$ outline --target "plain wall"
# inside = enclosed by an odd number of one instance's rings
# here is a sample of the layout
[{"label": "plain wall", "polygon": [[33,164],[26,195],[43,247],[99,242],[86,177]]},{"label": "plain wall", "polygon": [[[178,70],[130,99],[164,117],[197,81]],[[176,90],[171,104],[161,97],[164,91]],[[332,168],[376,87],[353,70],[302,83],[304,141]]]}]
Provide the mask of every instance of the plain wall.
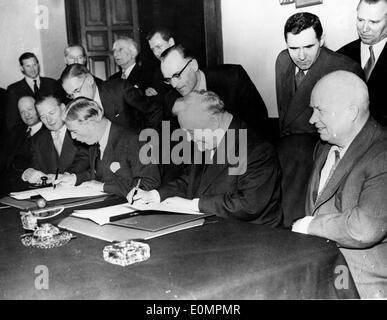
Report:
[{"label": "plain wall", "polygon": [[336,50],[345,44],[357,38],[356,25],[356,8],[359,0],[324,0],[322,4],[295,9],[295,4],[280,5],[278,0],[222,0],[222,22],[224,63],[231,63],[240,64],[244,67],[259,91],[267,106],[270,117],[278,117],[275,87],[275,61],[279,52],[286,48],[283,32],[283,28],[286,21],[293,13],[306,11],[319,15],[326,37],[326,46],[332,50]]},{"label": "plain wall", "polygon": [[[35,53],[40,62],[41,70],[41,75],[51,77],[57,79],[64,68],[63,51],[67,43],[67,39],[65,17],[64,0],[0,0],[0,25],[1,29],[0,38],[0,42],[3,48],[0,63],[0,87],[6,88],[10,84],[21,79],[23,76],[20,71],[18,57],[24,52],[29,51]],[[45,14],[41,9],[47,7],[48,19],[48,29],[42,19]]]}]

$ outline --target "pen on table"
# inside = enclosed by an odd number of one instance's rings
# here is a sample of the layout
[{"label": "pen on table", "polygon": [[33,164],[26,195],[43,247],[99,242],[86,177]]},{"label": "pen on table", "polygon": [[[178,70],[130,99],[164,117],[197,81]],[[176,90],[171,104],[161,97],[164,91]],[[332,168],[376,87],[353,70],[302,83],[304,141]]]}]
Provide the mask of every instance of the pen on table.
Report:
[{"label": "pen on table", "polygon": [[57,188],[56,187],[56,184],[54,182],[58,179],[59,169],[59,167],[56,171],[55,178],[53,182],[53,189]]},{"label": "pen on table", "polygon": [[141,179],[142,178],[140,178],[137,183],[132,197],[132,200],[131,204],[135,203],[134,202],[134,196],[136,195],[140,185]]}]

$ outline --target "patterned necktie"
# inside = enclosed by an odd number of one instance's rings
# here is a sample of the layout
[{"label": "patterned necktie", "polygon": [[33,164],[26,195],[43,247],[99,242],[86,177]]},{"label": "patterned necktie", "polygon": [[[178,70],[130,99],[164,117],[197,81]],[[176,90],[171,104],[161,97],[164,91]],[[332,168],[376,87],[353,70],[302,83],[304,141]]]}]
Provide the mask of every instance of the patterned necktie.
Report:
[{"label": "patterned necktie", "polygon": [[127,79],[126,75],[124,71],[122,71],[121,78],[122,79],[126,80]]},{"label": "patterned necktie", "polygon": [[[340,160],[340,153],[338,149],[334,150],[334,161],[331,161],[332,159],[328,162],[328,158],[332,156],[331,153],[328,155],[326,163],[323,168],[321,172],[319,191],[318,195],[319,194],[321,194],[328,182],[331,178]],[[329,172],[327,176],[326,173],[328,170],[329,169]],[[330,170],[329,167],[329,165],[330,166]]]},{"label": "patterned necktie", "polygon": [[367,82],[375,65],[375,56],[374,54],[372,44],[370,47],[369,45],[370,56],[367,62],[364,67],[364,72],[365,74],[366,80]]},{"label": "patterned necktie", "polygon": [[295,78],[295,89],[297,90],[301,84],[305,77],[305,74],[303,70],[299,69],[300,70],[296,73]]},{"label": "patterned necktie", "polygon": [[60,136],[60,131],[58,130],[59,131],[55,131],[53,137],[53,142],[58,155],[59,156],[61,155],[62,143]]},{"label": "patterned necktie", "polygon": [[32,131],[31,127],[28,127],[27,131],[26,132],[26,137],[29,138],[31,137],[31,131]]},{"label": "patterned necktie", "polygon": [[37,95],[39,94],[39,88],[37,84],[37,80],[33,80],[34,82],[34,94]]}]

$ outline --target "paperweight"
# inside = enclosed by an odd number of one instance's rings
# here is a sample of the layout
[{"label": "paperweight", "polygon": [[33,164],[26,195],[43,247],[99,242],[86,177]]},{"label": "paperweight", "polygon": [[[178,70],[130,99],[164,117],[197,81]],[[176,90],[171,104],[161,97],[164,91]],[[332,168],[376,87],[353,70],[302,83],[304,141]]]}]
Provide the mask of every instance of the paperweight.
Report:
[{"label": "paperweight", "polygon": [[125,266],[139,262],[149,259],[150,255],[150,248],[148,244],[130,240],[125,241],[106,246],[103,250],[103,254],[104,260],[110,263]]}]

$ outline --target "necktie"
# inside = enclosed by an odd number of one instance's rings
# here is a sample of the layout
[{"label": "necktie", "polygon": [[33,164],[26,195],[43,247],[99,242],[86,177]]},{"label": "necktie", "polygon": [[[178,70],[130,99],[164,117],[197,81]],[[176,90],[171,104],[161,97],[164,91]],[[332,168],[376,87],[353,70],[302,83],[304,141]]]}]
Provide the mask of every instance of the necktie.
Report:
[{"label": "necktie", "polygon": [[28,127],[27,131],[26,132],[26,137],[29,138],[31,137],[31,127]]},{"label": "necktie", "polygon": [[364,67],[364,72],[365,74],[366,80],[367,82],[375,65],[375,56],[374,54],[372,44],[370,47],[369,45],[370,56],[367,62]]},{"label": "necktie", "polygon": [[57,152],[58,156],[60,156],[62,147],[62,142],[60,138],[60,132],[59,130],[55,132],[54,133],[53,140],[55,148]]},{"label": "necktie", "polygon": [[121,78],[125,80],[127,79],[126,75],[124,71],[122,71]]},{"label": "necktie", "polygon": [[323,191],[326,185],[332,176],[340,160],[340,155],[339,150],[335,149],[334,150],[334,151],[331,150],[328,155],[326,162],[322,170],[321,171],[320,181],[318,193],[319,195]]},{"label": "necktie", "polygon": [[36,96],[39,92],[39,89],[37,84],[37,80],[34,80],[34,93]]},{"label": "necktie", "polygon": [[297,90],[301,84],[305,77],[305,74],[303,70],[299,69],[300,70],[296,73],[295,78],[295,89]]},{"label": "necktie", "polygon": [[101,154],[100,145],[99,143],[96,143],[96,149],[94,163],[94,169],[96,174],[97,174],[99,165],[101,160],[100,157]]}]

